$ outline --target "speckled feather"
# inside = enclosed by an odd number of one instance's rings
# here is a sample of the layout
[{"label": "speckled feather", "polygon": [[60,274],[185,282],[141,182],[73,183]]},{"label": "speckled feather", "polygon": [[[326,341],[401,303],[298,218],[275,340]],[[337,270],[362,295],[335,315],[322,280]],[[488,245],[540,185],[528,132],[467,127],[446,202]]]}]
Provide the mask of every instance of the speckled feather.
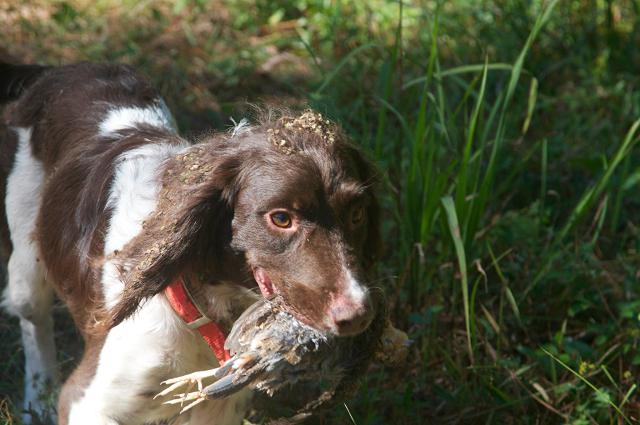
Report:
[{"label": "speckled feather", "polygon": [[220,370],[221,376],[233,376],[230,382],[226,382],[222,379],[203,389],[203,393],[210,397],[220,394],[225,394],[250,384],[254,387],[271,395],[285,384],[292,385],[298,381],[317,378],[321,367],[327,376],[333,376],[333,380],[339,380],[343,370],[337,365],[333,368],[325,368],[333,361],[327,362],[332,356],[327,357],[337,340],[302,323],[283,310],[281,300],[276,298],[270,301],[263,299],[255,303],[246,310],[236,322],[227,339],[225,346],[233,356]]},{"label": "speckled feather", "polygon": [[[257,389],[254,395],[254,405],[260,419],[280,418],[270,423],[297,423],[309,417],[315,412],[329,408],[349,397],[356,389],[359,380],[365,373],[378,352],[384,348],[383,332],[389,324],[380,298],[375,300],[378,313],[369,328],[357,336],[349,337],[336,337],[319,331],[302,323],[285,311],[285,306],[279,296],[269,300],[261,299],[248,308],[235,323],[227,339],[225,346],[233,357],[222,366],[210,371],[201,371],[164,382],[172,385],[157,396],[165,396],[179,386],[189,383],[198,383],[199,391],[191,393],[184,393],[166,403],[177,403],[192,402],[185,410],[207,399],[223,398],[246,387]],[[202,379],[210,377],[218,378],[212,384],[202,388]]]}]

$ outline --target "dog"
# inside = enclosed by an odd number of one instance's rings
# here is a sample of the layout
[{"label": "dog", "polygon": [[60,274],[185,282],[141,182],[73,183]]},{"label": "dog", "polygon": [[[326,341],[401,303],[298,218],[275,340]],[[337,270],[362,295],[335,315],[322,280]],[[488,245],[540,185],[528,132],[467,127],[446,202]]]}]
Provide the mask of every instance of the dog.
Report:
[{"label": "dog", "polygon": [[366,329],[374,315],[368,287],[369,274],[380,253],[379,208],[375,193],[376,170],[337,125],[314,111],[267,113],[253,126],[243,121],[229,131],[210,134],[193,143],[178,135],[175,122],[163,99],[147,80],[126,65],[82,63],[57,67],[0,64],[0,101],[5,104],[0,134],[0,186],[5,199],[0,216],[0,233],[9,279],[3,295],[3,308],[19,319],[25,355],[25,410],[40,415],[45,409],[39,394],[57,378],[52,313],[54,293],[68,308],[85,343],[82,359],[63,385],[58,398],[58,424],[139,424],[170,420],[178,424],[240,424],[249,406],[250,394],[245,390],[223,400],[205,403],[178,417],[180,407],[152,399],[163,379],[210,368],[226,359],[219,341],[244,309],[260,296],[281,295],[293,316],[320,330],[340,336],[356,335]]}]

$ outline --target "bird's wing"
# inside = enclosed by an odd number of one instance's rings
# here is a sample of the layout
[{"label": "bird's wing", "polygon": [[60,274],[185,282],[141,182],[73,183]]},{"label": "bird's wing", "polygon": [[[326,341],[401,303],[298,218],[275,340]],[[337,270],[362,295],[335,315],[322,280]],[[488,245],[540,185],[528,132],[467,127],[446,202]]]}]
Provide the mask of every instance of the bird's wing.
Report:
[{"label": "bird's wing", "polygon": [[278,300],[267,300],[263,298],[248,307],[235,322],[225,342],[225,348],[229,350],[233,355],[247,351],[249,346],[264,329],[269,327],[269,324],[275,319],[276,315],[273,310]]}]

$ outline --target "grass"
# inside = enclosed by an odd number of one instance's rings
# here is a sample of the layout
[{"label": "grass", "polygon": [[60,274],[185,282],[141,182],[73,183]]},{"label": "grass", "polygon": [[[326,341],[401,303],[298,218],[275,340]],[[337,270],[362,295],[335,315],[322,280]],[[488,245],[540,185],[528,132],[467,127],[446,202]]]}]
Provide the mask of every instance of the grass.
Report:
[{"label": "grass", "polygon": [[[356,397],[325,420],[329,423],[371,424],[623,424],[640,422],[640,399],[637,393],[640,328],[640,154],[637,147],[640,112],[640,50],[640,6],[635,0],[579,1],[472,0],[430,1],[248,0],[206,2],[201,0],[138,2],[130,0],[33,1],[0,5],[0,39],[8,52],[29,62],[66,63],[80,60],[117,61],[133,64],[149,75],[163,91],[183,131],[195,133],[211,127],[224,128],[248,112],[247,101],[309,104],[341,122],[349,134],[370,154],[382,171],[383,230],[388,250],[378,272],[388,291],[394,321],[415,340],[409,363],[396,370],[373,369]],[[0,390],[0,422],[15,423],[22,376],[19,337],[15,320],[1,317]],[[67,373],[77,358],[77,350],[61,350],[62,371]],[[71,342],[77,337],[58,324],[56,338]]]}]

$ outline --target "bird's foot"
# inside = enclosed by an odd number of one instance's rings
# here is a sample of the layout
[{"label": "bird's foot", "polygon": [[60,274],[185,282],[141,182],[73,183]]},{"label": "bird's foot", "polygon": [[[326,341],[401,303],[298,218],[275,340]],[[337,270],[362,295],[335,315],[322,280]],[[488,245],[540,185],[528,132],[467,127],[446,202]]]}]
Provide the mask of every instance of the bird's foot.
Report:
[{"label": "bird's foot", "polygon": [[[180,394],[175,394],[174,399],[163,402],[163,404],[169,405],[178,404],[182,406],[180,413],[181,414],[201,403],[207,399],[207,395],[200,390],[192,392],[187,392]],[[189,403],[185,405],[185,402],[191,402]]]},{"label": "bird's foot", "polygon": [[[160,384],[169,386],[154,396],[154,399],[165,396],[179,388],[186,385],[185,392],[177,396],[182,399],[181,403],[187,401],[187,396],[194,394],[201,393],[203,386],[202,380],[206,378],[217,377],[217,374],[220,368],[216,368],[208,370],[199,371],[164,381]],[[198,391],[194,393],[190,392],[193,388],[194,384],[197,385]],[[176,400],[171,400],[166,404],[175,404]]]}]

